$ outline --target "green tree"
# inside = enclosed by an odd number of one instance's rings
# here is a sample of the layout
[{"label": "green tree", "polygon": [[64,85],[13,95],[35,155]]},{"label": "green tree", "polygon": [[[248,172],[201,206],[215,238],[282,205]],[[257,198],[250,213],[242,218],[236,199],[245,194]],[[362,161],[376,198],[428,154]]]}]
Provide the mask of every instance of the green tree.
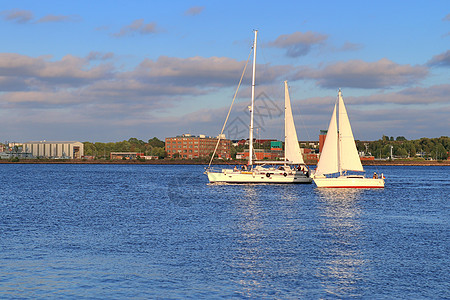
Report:
[{"label": "green tree", "polygon": [[145,142],[141,140],[139,140],[136,138],[131,138],[127,141],[131,144],[142,145],[142,146],[145,145]]},{"label": "green tree", "polygon": [[430,152],[432,158],[439,160],[447,159],[448,155],[446,150],[442,144],[437,144],[434,149]]},{"label": "green tree", "polygon": [[83,142],[84,146],[84,155],[91,156],[95,155],[95,151],[96,149],[94,144],[90,142]]},{"label": "green tree", "polygon": [[161,159],[165,158],[167,155],[167,153],[166,153],[164,148],[162,147],[153,147],[151,151],[151,155],[153,156],[157,156]]},{"label": "green tree", "polygon": [[164,142],[160,140],[156,137],[153,138],[148,140],[148,144],[152,147],[165,147],[165,142]]}]

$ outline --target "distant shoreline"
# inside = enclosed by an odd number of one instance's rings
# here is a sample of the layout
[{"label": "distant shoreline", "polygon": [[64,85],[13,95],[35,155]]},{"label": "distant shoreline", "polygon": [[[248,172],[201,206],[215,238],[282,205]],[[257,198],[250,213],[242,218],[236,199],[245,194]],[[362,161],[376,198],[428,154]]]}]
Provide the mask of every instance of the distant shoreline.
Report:
[{"label": "distant shoreline", "polygon": [[[36,159],[25,159],[14,162],[9,160],[0,160],[0,164],[104,164],[127,165],[206,165],[209,163],[202,161],[180,160],[170,160],[166,159],[141,161],[137,160],[58,160]],[[386,160],[387,161],[362,161],[363,166],[441,166],[450,166],[450,160],[438,161],[427,161],[429,160],[417,161],[395,160],[390,161]],[[247,163],[243,161],[231,161],[227,162],[219,161],[215,161],[213,165],[241,165]],[[311,165],[316,165],[316,162],[312,161],[306,161],[306,164]]]}]

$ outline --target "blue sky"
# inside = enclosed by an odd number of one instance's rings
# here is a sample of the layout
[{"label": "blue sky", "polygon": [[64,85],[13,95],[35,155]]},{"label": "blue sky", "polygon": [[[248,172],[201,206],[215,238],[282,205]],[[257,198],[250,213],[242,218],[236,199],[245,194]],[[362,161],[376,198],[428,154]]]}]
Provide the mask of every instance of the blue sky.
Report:
[{"label": "blue sky", "polygon": [[[119,141],[133,137],[146,140],[155,136],[161,139],[183,133],[217,135],[220,131],[242,71],[251,49],[254,28],[258,30],[257,77],[258,137],[283,139],[283,122],[280,109],[283,105],[283,81],[288,79],[299,139],[318,140],[319,129],[327,129],[338,88],[342,89],[356,140],[377,140],[383,135],[413,139],[424,137],[437,137],[450,134],[450,7],[447,0],[424,2],[418,1],[379,1],[371,3],[356,1],[317,1],[313,2],[285,1],[281,4],[268,4],[258,1],[171,1],[169,5],[159,1],[3,1],[0,7],[0,32],[2,41],[0,53],[0,140],[22,142],[33,140]],[[250,103],[250,64],[225,133],[231,138],[247,137],[248,116],[244,108]]]}]

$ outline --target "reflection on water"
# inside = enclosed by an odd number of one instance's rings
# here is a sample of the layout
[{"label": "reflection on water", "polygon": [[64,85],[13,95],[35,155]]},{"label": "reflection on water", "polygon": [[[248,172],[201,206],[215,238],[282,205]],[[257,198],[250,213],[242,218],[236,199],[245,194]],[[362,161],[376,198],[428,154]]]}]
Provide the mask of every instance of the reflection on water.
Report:
[{"label": "reflection on water", "polygon": [[336,296],[354,296],[358,297],[362,296],[361,292],[358,288],[362,280],[363,269],[367,263],[364,259],[360,244],[362,226],[360,221],[361,209],[359,203],[363,190],[347,189],[328,189],[324,190],[316,190],[319,197],[319,208],[321,211],[320,219],[322,228],[322,232],[325,236],[322,252],[322,256],[323,262],[319,264],[318,274],[321,278],[323,286],[327,293]]},{"label": "reflection on water", "polygon": [[[310,185],[208,185],[202,167],[193,165],[142,165],[0,164],[0,250],[0,299],[83,298],[106,299],[140,298],[147,299],[351,299],[449,299],[448,277],[450,261],[448,254],[449,235],[448,194],[450,175],[448,167],[387,167],[377,170],[389,175],[385,190],[319,190]],[[188,181],[173,174],[191,175]]]},{"label": "reflection on water", "polygon": [[262,243],[265,237],[262,219],[261,218],[261,207],[258,201],[257,192],[258,187],[251,185],[245,185],[242,190],[243,194],[240,198],[240,202],[237,203],[236,212],[236,232],[240,233],[236,237],[236,248],[235,254],[232,258],[232,267],[238,270],[241,274],[236,282],[241,289],[234,293],[248,297],[252,297],[255,291],[260,289],[262,275],[264,268],[264,256],[263,251],[264,247]]},{"label": "reflection on water", "polygon": [[[303,246],[301,239],[306,227],[300,216],[305,212],[306,207],[299,205],[299,189],[293,186],[281,185],[273,185],[270,190],[265,186],[248,185],[238,187],[239,195],[234,203],[233,217],[234,225],[232,231],[234,235],[232,254],[227,261],[235,274],[239,274],[233,281],[236,285],[234,294],[244,298],[258,298],[262,296],[272,298],[283,294],[283,289],[299,296],[295,291],[298,287],[295,282],[304,276],[308,258],[303,256],[307,252]],[[279,280],[278,286],[267,286],[267,282],[274,281]]]}]

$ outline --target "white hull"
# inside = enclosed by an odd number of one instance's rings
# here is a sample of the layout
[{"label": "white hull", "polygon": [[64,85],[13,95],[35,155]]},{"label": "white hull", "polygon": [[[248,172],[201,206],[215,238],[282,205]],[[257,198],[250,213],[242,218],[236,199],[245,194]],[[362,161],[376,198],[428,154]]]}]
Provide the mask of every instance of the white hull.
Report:
[{"label": "white hull", "polygon": [[211,184],[212,183],[255,183],[266,184],[270,183],[281,184],[308,183],[312,183],[312,178],[307,176],[302,172],[291,172],[271,171],[264,172],[256,171],[251,172],[227,170],[222,170],[222,172],[215,172],[207,171],[206,173]]},{"label": "white hull", "polygon": [[366,178],[362,176],[341,176],[333,178],[319,177],[314,177],[314,182],[318,188],[384,188],[384,179],[378,178]]}]

